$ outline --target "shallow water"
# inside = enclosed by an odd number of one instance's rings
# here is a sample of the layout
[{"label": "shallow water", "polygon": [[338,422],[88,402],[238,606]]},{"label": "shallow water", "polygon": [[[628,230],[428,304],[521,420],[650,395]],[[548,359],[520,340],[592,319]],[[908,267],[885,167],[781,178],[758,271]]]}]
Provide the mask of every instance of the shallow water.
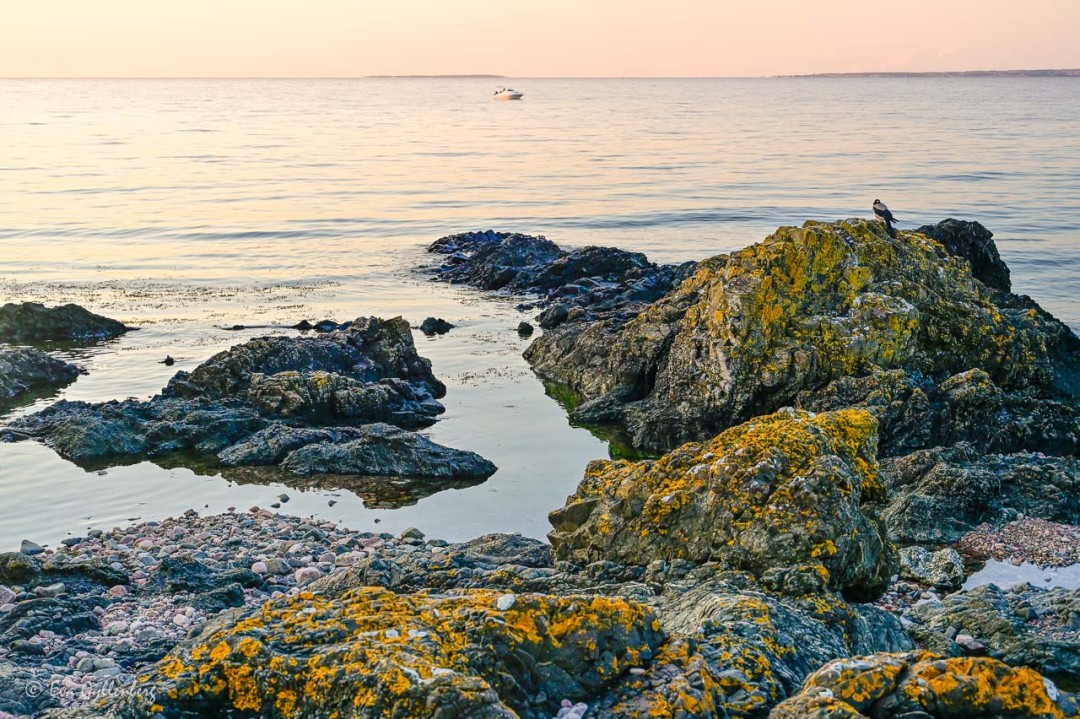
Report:
[{"label": "shallow water", "polygon": [[963,589],[968,589],[985,584],[995,584],[1002,588],[1006,588],[1019,584],[1029,583],[1036,587],[1051,588],[1080,589],[1080,564],[1063,567],[1053,567],[1043,568],[1028,562],[1018,565],[996,560],[988,560],[983,568],[969,576],[963,585]]},{"label": "shallow water", "polygon": [[[492,530],[544,535],[547,513],[572,492],[588,460],[607,455],[605,443],[572,426],[519,356],[525,344],[511,331],[522,318],[510,301],[495,301],[471,290],[427,282],[413,274],[425,244],[447,233],[488,227],[542,234],[564,245],[600,243],[641,250],[660,261],[695,259],[747,245],[785,223],[863,215],[877,196],[912,226],[952,216],[981,220],[993,230],[1018,292],[1029,294],[1074,327],[1080,327],[1080,135],[1080,81],[1063,78],[839,79],[763,80],[532,80],[519,82],[527,97],[520,103],[491,103],[489,83],[481,80],[231,81],[0,81],[0,301],[74,302],[143,328],[111,343],[61,352],[91,371],[57,396],[94,401],[154,394],[177,369],[190,369],[220,349],[267,330],[223,331],[220,326],[400,314],[415,323],[432,314],[460,325],[447,336],[416,341],[449,387],[446,416],[429,431],[434,440],[487,455],[501,470],[485,484],[438,493],[402,509],[369,509],[349,491],[305,491],[230,482],[146,464],[87,473],[34,444],[0,445],[0,549],[26,537],[47,543],[84,528],[166,516],[189,508],[267,505],[286,490],[289,512],[325,516],[358,529],[419,527],[433,535],[457,540]],[[16,409],[16,414],[42,407],[56,397]],[[167,353],[178,359],[174,368],[156,363]]]}]

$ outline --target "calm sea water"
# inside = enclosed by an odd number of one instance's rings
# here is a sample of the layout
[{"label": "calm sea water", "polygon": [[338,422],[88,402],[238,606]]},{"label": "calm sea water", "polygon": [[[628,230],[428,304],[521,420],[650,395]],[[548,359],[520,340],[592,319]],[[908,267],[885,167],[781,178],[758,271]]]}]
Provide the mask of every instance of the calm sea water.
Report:
[{"label": "calm sea water", "polygon": [[[266,330],[231,333],[220,326],[400,314],[416,323],[433,314],[460,326],[445,337],[416,340],[449,387],[446,416],[429,434],[437,441],[481,452],[501,468],[486,484],[438,493],[400,510],[371,508],[349,490],[290,491],[289,512],[321,515],[360,529],[399,530],[410,525],[452,540],[496,530],[543,536],[547,514],[573,490],[588,460],[607,455],[605,443],[572,426],[519,356],[525,345],[511,330],[522,317],[509,301],[496,301],[464,288],[432,284],[413,274],[425,244],[449,232],[490,228],[542,234],[566,246],[600,243],[641,250],[661,262],[699,258],[756,242],[780,225],[864,215],[878,196],[910,227],[952,216],[982,221],[993,230],[1019,290],[1074,326],[1080,328],[1080,81],[1072,79],[839,79],[748,80],[516,80],[523,102],[492,102],[486,80],[224,81],[0,81],[0,301],[75,302],[143,328],[111,343],[63,353],[91,371],[63,392],[10,411],[0,422],[60,398],[100,400],[155,394],[176,369],[190,369],[213,353]],[[243,485],[146,463],[88,473],[35,444],[0,445],[0,550],[25,537],[44,542],[132,520],[160,518],[192,507],[212,511],[274,502],[281,485]],[[172,369],[156,363],[168,353],[179,360]]]}]

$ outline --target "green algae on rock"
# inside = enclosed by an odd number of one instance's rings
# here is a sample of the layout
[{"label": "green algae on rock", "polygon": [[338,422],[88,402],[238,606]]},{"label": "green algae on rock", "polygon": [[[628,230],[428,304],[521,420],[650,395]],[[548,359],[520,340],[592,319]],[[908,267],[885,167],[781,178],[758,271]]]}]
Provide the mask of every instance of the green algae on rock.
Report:
[{"label": "green algae on rock", "polygon": [[751,417],[794,404],[801,391],[813,391],[841,378],[897,368],[927,378],[932,385],[969,368],[980,368],[1001,390],[1041,399],[1063,398],[1073,402],[1080,393],[1079,341],[1069,329],[1026,299],[991,290],[972,276],[970,263],[920,233],[902,232],[891,239],[880,224],[860,219],[782,228],[759,244],[700,262],[694,275],[628,322],[567,323],[537,339],[525,354],[541,377],[566,385],[587,400],[573,414],[582,421],[624,423],[639,449],[668,450],[687,440],[700,440]]},{"label": "green algae on rock", "polygon": [[867,411],[855,410],[817,414],[788,410],[750,421],[728,430],[709,442],[687,444],[653,462],[597,461],[590,464],[583,480],[564,506],[549,515],[555,530],[548,534],[558,558],[586,564],[601,559],[627,564],[647,564],[655,560],[687,560],[694,563],[713,562],[759,575],[804,565],[820,575],[822,584],[858,599],[872,598],[882,591],[896,568],[896,556],[872,507],[884,499],[884,487],[877,478],[876,421]]}]

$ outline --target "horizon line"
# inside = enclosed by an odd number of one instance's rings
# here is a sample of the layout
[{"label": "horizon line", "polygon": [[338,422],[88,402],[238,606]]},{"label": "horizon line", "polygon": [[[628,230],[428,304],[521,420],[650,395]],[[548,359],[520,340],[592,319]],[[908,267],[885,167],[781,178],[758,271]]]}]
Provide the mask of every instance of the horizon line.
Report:
[{"label": "horizon line", "polygon": [[884,76],[911,77],[973,75],[1044,75],[1064,77],[1080,76],[1080,67],[1072,68],[1003,69],[921,71],[879,70],[756,75],[598,75],[592,76],[510,75],[479,73],[331,75],[230,76],[140,75],[0,76],[0,80],[358,80],[381,79],[475,79],[568,80],[714,80],[822,78]]}]

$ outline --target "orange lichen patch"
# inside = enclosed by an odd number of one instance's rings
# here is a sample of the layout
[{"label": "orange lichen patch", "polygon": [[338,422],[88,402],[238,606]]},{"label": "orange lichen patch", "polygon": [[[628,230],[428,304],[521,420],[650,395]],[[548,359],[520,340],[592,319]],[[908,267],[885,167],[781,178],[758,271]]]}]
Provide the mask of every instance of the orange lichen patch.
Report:
[{"label": "orange lichen patch", "polygon": [[[378,587],[361,587],[333,599],[308,593],[270,602],[259,611],[218,632],[199,645],[163,660],[150,680],[168,683],[170,700],[182,705],[260,712],[261,716],[289,718],[297,714],[328,716],[347,707],[349,717],[424,716],[432,682],[464,705],[496,702],[507,675],[499,656],[519,667],[525,656],[538,664],[551,662],[597,692],[631,667],[644,665],[663,640],[657,617],[645,607],[615,598],[518,595],[510,610],[497,610],[498,591],[466,591],[448,596],[429,593],[399,595]],[[527,672],[515,681],[528,683],[534,675]]]},{"label": "orange lichen patch", "polygon": [[962,707],[973,713],[977,711],[1021,717],[1044,717],[1048,719],[1065,719],[1065,715],[1051,696],[1045,679],[1037,672],[1025,667],[1013,668],[997,660],[984,657],[927,660],[913,665],[901,688],[902,692],[929,711],[939,711]]},{"label": "orange lichen patch", "polygon": [[696,562],[712,561],[758,573],[776,565],[822,564],[834,588],[842,588],[857,578],[849,567],[853,560],[864,565],[857,572],[887,575],[870,556],[888,557],[888,547],[877,521],[862,512],[862,503],[882,500],[885,489],[877,474],[877,420],[866,410],[852,410],[818,413],[787,410],[757,418],[727,430],[708,442],[686,444],[653,461],[599,461],[590,463],[576,493],[568,499],[566,508],[551,514],[556,529],[550,536],[558,557],[587,562],[602,559],[636,565],[657,559],[683,558]]}]

